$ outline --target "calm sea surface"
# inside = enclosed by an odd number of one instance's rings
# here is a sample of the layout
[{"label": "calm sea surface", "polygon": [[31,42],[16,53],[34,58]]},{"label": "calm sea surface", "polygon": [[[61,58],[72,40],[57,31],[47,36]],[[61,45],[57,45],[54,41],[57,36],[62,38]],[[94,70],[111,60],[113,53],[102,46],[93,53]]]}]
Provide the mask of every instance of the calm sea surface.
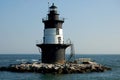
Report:
[{"label": "calm sea surface", "polygon": [[[92,58],[90,59],[94,60],[99,63],[103,64],[103,65],[111,67],[113,69],[110,71],[108,71],[100,73],[93,73],[77,74],[62,74],[56,75],[52,74],[48,74],[32,73],[21,73],[5,72],[7,71],[0,72],[0,80],[120,80],[120,55],[76,55],[76,58]],[[9,54],[10,55],[6,54],[0,54],[0,66],[8,66],[10,64],[14,64],[23,62],[27,61],[31,62],[38,61],[40,57],[40,55],[36,54]]]}]

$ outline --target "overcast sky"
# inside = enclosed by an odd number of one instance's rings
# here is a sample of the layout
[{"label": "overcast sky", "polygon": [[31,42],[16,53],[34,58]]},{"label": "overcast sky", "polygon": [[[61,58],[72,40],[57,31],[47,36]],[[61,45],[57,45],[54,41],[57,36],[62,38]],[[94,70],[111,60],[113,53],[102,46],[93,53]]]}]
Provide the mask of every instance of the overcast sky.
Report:
[{"label": "overcast sky", "polygon": [[42,22],[42,18],[46,17],[46,15],[48,12],[48,1],[49,1],[50,5],[54,2],[55,4],[58,8],[58,12],[60,13],[60,17],[64,17],[65,18],[65,22],[63,25],[64,37],[64,41],[67,41],[67,39],[71,39],[71,40],[74,44],[76,53],[83,54],[88,54],[92,53],[97,54],[120,54],[120,0],[5,0],[0,0],[0,53],[38,53],[38,49],[36,46],[36,41],[42,42],[44,25]]}]

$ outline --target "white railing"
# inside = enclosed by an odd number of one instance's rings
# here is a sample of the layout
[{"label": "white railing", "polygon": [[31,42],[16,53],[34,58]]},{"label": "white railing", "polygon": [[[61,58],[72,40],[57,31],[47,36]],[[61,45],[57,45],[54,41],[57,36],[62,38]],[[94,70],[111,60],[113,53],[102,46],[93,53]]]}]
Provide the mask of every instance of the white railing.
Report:
[{"label": "white railing", "polygon": [[[42,21],[46,21],[49,20],[48,17],[44,17],[43,19],[42,17]],[[55,20],[59,20],[64,21],[66,19],[64,18],[60,17],[57,19]]]}]

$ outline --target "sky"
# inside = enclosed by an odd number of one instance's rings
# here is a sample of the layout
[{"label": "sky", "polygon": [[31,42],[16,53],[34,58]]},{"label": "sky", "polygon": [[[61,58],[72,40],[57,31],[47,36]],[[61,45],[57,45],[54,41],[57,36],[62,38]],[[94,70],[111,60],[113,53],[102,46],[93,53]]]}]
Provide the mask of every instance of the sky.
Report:
[{"label": "sky", "polygon": [[[79,54],[120,54],[120,0],[0,0],[0,54],[5,53],[11,54],[16,53],[29,53],[33,54],[35,53],[39,53],[38,49],[36,46],[36,42],[42,42],[44,25],[42,22],[42,18],[46,17],[48,13],[48,6],[54,3],[58,7],[58,11],[60,15],[60,17],[64,17],[65,21],[63,25],[64,39],[65,43],[69,38],[71,40],[74,45],[75,49],[75,52]],[[48,4],[49,1],[49,5]]]}]

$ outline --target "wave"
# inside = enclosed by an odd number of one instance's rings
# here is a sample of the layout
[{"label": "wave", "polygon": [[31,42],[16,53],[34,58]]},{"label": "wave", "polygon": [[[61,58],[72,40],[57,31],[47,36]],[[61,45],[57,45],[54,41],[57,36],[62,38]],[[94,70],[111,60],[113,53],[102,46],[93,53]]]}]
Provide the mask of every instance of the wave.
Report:
[{"label": "wave", "polygon": [[20,62],[36,62],[40,60],[36,59],[18,59],[15,61]]},{"label": "wave", "polygon": [[32,59],[30,60],[34,62],[39,61],[38,59]]},{"label": "wave", "polygon": [[30,60],[25,59],[18,59],[15,61],[20,62],[26,62]]}]

